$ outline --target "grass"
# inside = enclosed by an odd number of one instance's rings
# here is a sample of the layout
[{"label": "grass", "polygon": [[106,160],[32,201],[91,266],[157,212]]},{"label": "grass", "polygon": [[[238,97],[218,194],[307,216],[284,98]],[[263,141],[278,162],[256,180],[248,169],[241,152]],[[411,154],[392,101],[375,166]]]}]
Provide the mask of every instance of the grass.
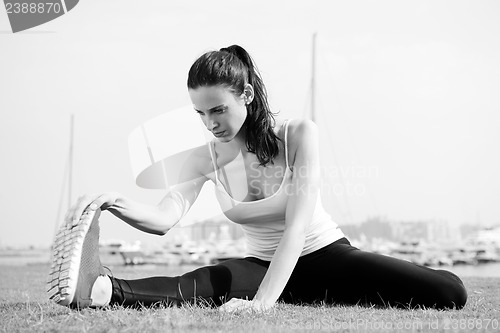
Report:
[{"label": "grass", "polygon": [[[385,309],[355,306],[335,306],[327,305],[303,306],[279,304],[268,314],[224,314],[202,305],[188,305],[177,308],[150,308],[138,310],[115,307],[109,310],[85,309],[81,311],[71,310],[48,301],[45,291],[45,281],[49,266],[40,264],[23,266],[0,266],[0,332],[7,332],[185,332],[271,332],[310,331],[315,330],[349,332],[353,331],[370,332],[408,331],[421,332],[500,332],[500,294],[498,290],[500,278],[463,278],[469,294],[468,302],[464,309],[443,311],[431,309],[408,310],[392,308]],[[125,278],[136,278],[155,275],[175,275],[190,269],[185,266],[174,271],[168,267],[153,267],[134,268],[117,266],[112,268],[114,275]]]}]

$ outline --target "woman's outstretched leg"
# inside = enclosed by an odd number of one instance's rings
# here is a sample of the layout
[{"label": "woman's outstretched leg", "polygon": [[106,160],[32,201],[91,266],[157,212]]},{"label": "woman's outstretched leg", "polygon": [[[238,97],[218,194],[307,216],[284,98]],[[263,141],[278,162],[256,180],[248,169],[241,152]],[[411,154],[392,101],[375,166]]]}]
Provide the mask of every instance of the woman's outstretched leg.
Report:
[{"label": "woman's outstretched leg", "polygon": [[361,303],[385,306],[412,307],[420,306],[442,308],[461,308],[466,304],[467,293],[461,280],[453,273],[442,270],[436,270],[402,260],[383,255],[362,251],[354,247],[345,238],[300,259],[283,295],[286,300],[319,301],[325,300],[332,303],[345,303],[354,304]]},{"label": "woman's outstretched leg", "polygon": [[82,217],[80,223],[71,229],[64,227],[58,233],[53,249],[53,262],[49,277],[48,288],[49,298],[59,304],[75,308],[103,306],[110,304],[118,304],[126,306],[149,306],[156,304],[178,305],[184,302],[204,301],[208,304],[218,305],[234,297],[252,299],[257,291],[259,285],[266,272],[269,263],[253,258],[249,258],[229,260],[217,265],[203,267],[177,277],[167,277],[163,276],[132,280],[125,280],[106,276],[99,258],[99,223],[98,218],[100,214],[99,210],[94,213],[85,211]]},{"label": "woman's outstretched leg", "polygon": [[252,299],[256,293],[267,269],[266,262],[250,258],[228,260],[216,265],[202,267],[179,276],[171,277],[161,276],[132,280],[111,279],[113,284],[113,293],[110,304],[116,304],[133,307],[142,306],[150,306],[156,304],[179,305],[185,302],[193,303],[198,302],[208,305],[217,306],[234,297]]}]

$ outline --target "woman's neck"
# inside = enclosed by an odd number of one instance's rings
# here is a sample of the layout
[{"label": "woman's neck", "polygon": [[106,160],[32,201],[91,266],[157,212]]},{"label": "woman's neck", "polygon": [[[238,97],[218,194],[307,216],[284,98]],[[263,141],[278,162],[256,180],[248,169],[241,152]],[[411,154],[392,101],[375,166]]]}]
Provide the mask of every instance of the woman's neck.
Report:
[{"label": "woman's neck", "polygon": [[[248,151],[246,141],[246,130],[243,125],[240,130],[233,139],[229,142],[221,142],[222,145],[224,145],[228,152],[231,151],[233,155],[234,153],[238,154],[242,154],[243,157],[249,154],[253,154]],[[273,130],[277,136],[284,122],[282,119],[276,119],[276,124]]]},{"label": "woman's neck", "polygon": [[237,153],[246,154],[248,153],[246,146],[246,133],[244,128],[243,126],[240,130],[231,141],[227,142],[225,142],[219,141],[219,143],[224,149],[227,152]]},{"label": "woman's neck", "polygon": [[232,141],[233,142],[234,142],[235,147],[237,147],[242,151],[246,151],[246,130],[243,125]]}]

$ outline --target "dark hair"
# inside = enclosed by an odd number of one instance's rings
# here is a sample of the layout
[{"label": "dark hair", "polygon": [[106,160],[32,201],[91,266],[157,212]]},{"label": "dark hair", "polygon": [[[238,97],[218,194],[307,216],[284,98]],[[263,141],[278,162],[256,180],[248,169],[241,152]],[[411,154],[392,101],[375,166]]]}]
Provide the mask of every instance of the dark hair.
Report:
[{"label": "dark hair", "polygon": [[273,163],[273,159],[279,154],[279,148],[278,141],[282,140],[272,131],[275,124],[274,115],[270,110],[267,98],[267,93],[259,72],[252,59],[246,50],[236,44],[216,51],[211,51],[204,54],[196,60],[189,70],[187,85],[189,89],[195,89],[201,86],[223,85],[232,89],[236,95],[241,95],[244,91],[244,87],[248,82],[254,89],[254,99],[247,107],[247,116],[243,126],[246,132],[246,147],[249,152],[255,153],[261,165],[265,166],[269,162]]}]

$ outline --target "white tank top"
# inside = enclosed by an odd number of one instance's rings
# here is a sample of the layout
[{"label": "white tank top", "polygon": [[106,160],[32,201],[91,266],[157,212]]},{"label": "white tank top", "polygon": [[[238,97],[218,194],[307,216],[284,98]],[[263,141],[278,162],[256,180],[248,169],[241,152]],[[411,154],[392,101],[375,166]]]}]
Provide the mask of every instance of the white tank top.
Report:
[{"label": "white tank top", "polygon": [[[209,142],[209,147],[215,174],[215,193],[220,206],[226,217],[232,221],[242,226],[247,240],[247,251],[246,255],[269,261],[271,260],[282,237],[285,227],[285,216],[288,197],[287,193],[291,193],[292,179],[293,172],[288,163],[287,135],[288,129],[288,119],[284,124],[285,151],[286,169],[280,188],[272,195],[263,199],[252,201],[237,201],[230,196],[218,178],[218,168],[216,163],[214,141]],[[306,228],[306,234],[304,247],[300,256],[308,254],[344,237],[343,232],[324,209],[321,203],[321,197],[319,194],[312,219]]]}]

